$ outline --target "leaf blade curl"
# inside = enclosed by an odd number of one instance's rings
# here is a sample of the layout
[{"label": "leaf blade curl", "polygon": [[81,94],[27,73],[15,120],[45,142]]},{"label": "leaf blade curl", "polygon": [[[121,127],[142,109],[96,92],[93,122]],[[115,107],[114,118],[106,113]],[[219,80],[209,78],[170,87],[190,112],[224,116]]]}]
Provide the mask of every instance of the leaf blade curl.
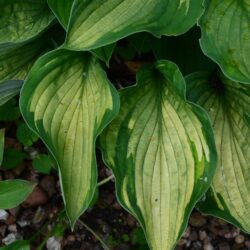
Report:
[{"label": "leaf blade curl", "polygon": [[230,79],[244,83],[250,83],[250,29],[249,23],[250,21],[250,8],[249,1],[235,1],[231,0],[229,1],[225,0],[221,1],[215,0],[207,0],[206,5],[205,12],[199,22],[202,33],[202,37],[200,41],[201,47],[204,53],[217,63],[221,68],[225,75],[227,75]]},{"label": "leaf blade curl", "polygon": [[97,0],[91,1],[90,0],[86,1],[76,0],[73,6],[69,23],[65,47],[74,50],[83,50],[94,49],[115,42],[120,39],[131,34],[144,31],[150,32],[156,36],[167,35],[177,35],[185,32],[195,24],[198,18],[202,13],[203,10],[202,5],[203,1],[199,0],[200,1],[185,0],[171,1],[152,0],[148,1],[144,0],[137,1],[127,0],[124,1],[118,0],[107,1],[101,2]]},{"label": "leaf blade curl", "polygon": [[197,106],[186,101],[185,96],[185,82],[176,65],[168,61],[158,61],[154,66],[142,70],[137,79],[137,86],[130,87],[121,91],[120,95],[121,101],[121,109],[119,114],[100,136],[100,143],[104,160],[114,173],[116,180],[117,195],[121,205],[138,219],[144,230],[151,249],[172,249],[186,227],[189,215],[196,202],[209,187],[216,165],[216,153],[211,125],[205,112]]},{"label": "leaf blade curl", "polygon": [[218,164],[216,173],[210,190],[203,201],[199,203],[198,208],[204,212],[222,218],[239,227],[245,231],[250,232],[249,210],[250,208],[250,164],[250,149],[249,145],[250,127],[249,119],[250,97],[250,89],[247,85],[231,81],[220,72],[212,75],[208,73],[197,73],[191,74],[187,79],[189,88],[189,99],[196,102],[206,109],[209,115],[213,125],[218,156]]},{"label": "leaf blade curl", "polygon": [[20,105],[21,111],[27,123],[43,140],[57,161],[60,171],[61,186],[67,213],[70,219],[72,227],[82,212],[87,209],[91,201],[95,191],[97,183],[97,171],[95,153],[95,141],[97,136],[107,124],[111,121],[118,111],[119,107],[119,99],[116,90],[112,87],[98,61],[87,53],[79,53],[62,50],[57,50],[49,53],[39,59],[32,69],[25,83],[21,93]]}]

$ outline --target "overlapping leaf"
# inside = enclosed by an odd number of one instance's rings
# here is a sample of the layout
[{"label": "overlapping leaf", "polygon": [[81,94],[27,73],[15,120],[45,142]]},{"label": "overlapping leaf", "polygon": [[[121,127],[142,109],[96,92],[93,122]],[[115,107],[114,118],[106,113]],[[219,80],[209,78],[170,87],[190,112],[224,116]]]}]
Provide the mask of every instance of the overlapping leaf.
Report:
[{"label": "overlapping leaf", "polygon": [[118,111],[119,107],[119,99],[116,91],[109,82],[104,72],[96,59],[87,53],[72,52],[64,50],[58,50],[47,54],[39,59],[35,64],[30,73],[25,83],[21,93],[20,108],[25,119],[33,130],[38,133],[53,154],[59,166],[62,187],[65,204],[68,215],[71,221],[72,226],[80,215],[89,205],[96,189],[97,175],[95,152],[95,141],[97,136],[102,130],[113,118]]},{"label": "overlapping leaf", "polygon": [[19,93],[23,83],[23,81],[19,80],[9,80],[11,81],[7,81],[1,84],[0,85],[0,106],[4,104]]},{"label": "overlapping leaf", "polygon": [[[58,2],[60,1],[54,0],[48,0],[49,5],[50,7],[57,17],[57,18],[65,30],[67,30],[68,22],[69,24],[70,15],[74,0],[65,0]],[[108,66],[111,57],[113,53],[115,46],[115,42],[114,44],[110,44],[106,46],[92,50],[91,53],[92,53],[107,64]]]},{"label": "overlapping leaf", "polygon": [[205,112],[196,105],[189,103],[185,100],[185,81],[175,64],[167,61],[159,61],[152,67],[146,68],[140,72],[137,80],[138,86],[130,87],[121,91],[121,109],[118,116],[101,135],[101,146],[106,163],[110,166],[114,173],[116,180],[116,188],[118,197],[122,205],[139,220],[144,230],[151,249],[158,250],[172,249],[184,230],[190,213],[197,200],[202,196],[209,186],[216,166],[216,152],[211,125]]},{"label": "overlapping leaf", "polygon": [[26,0],[0,0],[0,7],[1,11],[0,22],[0,43],[7,43],[11,42],[16,43],[22,42],[30,39],[34,37],[40,33],[49,26],[52,21],[54,17],[47,4],[46,0],[32,0],[34,1]]},{"label": "overlapping leaf", "polygon": [[9,209],[17,206],[24,201],[27,197],[32,191],[36,185],[36,184],[27,181],[21,180],[6,180],[4,181],[0,181],[0,208],[3,209]]},{"label": "overlapping leaf", "polygon": [[27,74],[30,68],[34,61],[43,50],[45,50],[47,43],[46,37],[41,37],[30,42],[16,44],[1,44],[0,47],[0,85],[3,81],[12,79],[17,80],[23,80]]},{"label": "overlapping leaf", "polygon": [[152,33],[156,36],[167,35],[177,35],[185,32],[196,23],[197,19],[202,13],[202,6],[203,0],[179,0],[173,1],[151,0],[108,0],[104,1],[94,0],[88,0],[84,1],[80,0],[75,0],[74,3],[68,28],[68,32],[65,46],[70,49],[77,50],[87,50],[97,48],[114,42],[124,37],[136,32],[147,31]]},{"label": "overlapping leaf", "polygon": [[200,209],[205,212],[225,219],[238,226],[244,230],[250,232],[250,144],[250,88],[246,85],[231,81],[221,74],[211,76],[205,73],[197,73],[188,77],[189,87],[189,96],[191,100],[196,101],[205,108],[208,112],[212,121],[214,130],[217,149],[219,158],[217,171],[213,181],[211,190],[206,196],[206,200],[199,205]]},{"label": "overlapping leaf", "polygon": [[59,0],[61,1],[55,0],[48,0],[48,3],[51,9],[54,13],[57,18],[64,28],[67,28],[68,23],[70,15],[71,10],[74,0]]},{"label": "overlapping leaf", "polygon": [[5,130],[4,129],[0,129],[0,165],[1,167],[3,157],[4,149],[4,140]]},{"label": "overlapping leaf", "polygon": [[206,0],[206,10],[204,16],[200,19],[200,24],[202,31],[201,47],[206,54],[219,64],[225,74],[233,80],[245,83],[250,83],[250,9],[250,2],[246,0],[237,1],[233,0]]}]

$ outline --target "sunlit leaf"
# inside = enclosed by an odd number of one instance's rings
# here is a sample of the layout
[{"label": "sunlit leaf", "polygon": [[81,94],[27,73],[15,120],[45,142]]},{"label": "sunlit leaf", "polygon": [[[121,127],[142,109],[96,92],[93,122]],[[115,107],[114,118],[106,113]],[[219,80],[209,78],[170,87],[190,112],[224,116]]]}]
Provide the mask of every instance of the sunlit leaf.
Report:
[{"label": "sunlit leaf", "polygon": [[117,93],[108,80],[105,73],[96,59],[88,53],[72,52],[64,50],[57,50],[43,56],[36,62],[29,75],[25,83],[21,93],[20,105],[22,113],[26,121],[29,125],[44,141],[59,165],[61,181],[66,210],[71,222],[72,226],[83,211],[87,209],[95,192],[97,181],[97,174],[95,154],[95,142],[96,138],[107,124],[113,119],[119,108],[119,101]]},{"label": "sunlit leaf", "polygon": [[227,76],[236,81],[239,81],[245,83],[250,83],[250,9],[250,2],[247,0],[234,1],[236,0],[206,0],[206,10],[204,15],[200,21],[202,32],[201,46],[205,54],[206,54],[219,64],[222,69]]},{"label": "sunlit leaf", "polygon": [[9,209],[17,206],[24,201],[27,197],[32,191],[36,185],[36,184],[27,181],[21,180],[6,180],[4,181],[0,181],[0,208],[3,209]]},{"label": "sunlit leaf", "polygon": [[216,152],[211,125],[205,112],[197,106],[185,100],[185,82],[176,65],[168,61],[159,61],[152,66],[144,68],[137,77],[137,86],[129,87],[120,92],[121,108],[119,115],[102,133],[100,142],[105,161],[112,169],[116,179],[116,189],[120,203],[139,220],[144,230],[151,249],[172,249],[186,227],[189,215],[194,206],[210,185],[216,165]]},{"label": "sunlit leaf", "polygon": [[97,48],[114,42],[122,38],[131,34],[143,31],[147,31],[152,33],[156,36],[165,35],[177,35],[185,32],[195,24],[198,18],[202,13],[203,9],[202,6],[203,0],[179,0],[173,1],[151,0],[142,0],[138,1],[130,0],[109,0],[105,1],[93,0],[88,0],[84,1],[80,0],[75,0],[71,13],[71,16],[68,27],[68,31],[65,46],[70,49],[75,50],[87,50]]},{"label": "sunlit leaf", "polygon": [[187,78],[189,90],[189,98],[193,101],[195,101],[206,109],[209,114],[214,127],[215,139],[219,158],[218,167],[212,185],[210,192],[206,195],[206,199],[201,203],[199,207],[202,211],[222,218],[238,226],[244,230],[250,232],[250,144],[250,125],[249,121],[250,115],[250,87],[227,79],[222,73],[210,75],[206,73],[195,73]]},{"label": "sunlit leaf", "polygon": [[27,0],[0,0],[0,7],[1,11],[0,20],[0,43],[7,43],[11,42],[16,43],[22,42],[30,39],[34,37],[40,33],[49,26],[54,17],[47,4],[46,0],[37,0],[33,1]]}]

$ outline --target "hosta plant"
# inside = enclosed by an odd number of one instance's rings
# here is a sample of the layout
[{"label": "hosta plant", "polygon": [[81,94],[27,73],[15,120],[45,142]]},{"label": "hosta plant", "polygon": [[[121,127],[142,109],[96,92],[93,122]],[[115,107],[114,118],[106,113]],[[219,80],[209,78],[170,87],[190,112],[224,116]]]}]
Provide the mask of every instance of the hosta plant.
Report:
[{"label": "hosta plant", "polygon": [[[43,141],[58,167],[62,194],[66,211],[72,230],[77,220],[90,205],[96,192],[98,173],[96,155],[96,146],[101,150],[104,161],[114,174],[117,198],[121,205],[137,219],[143,229],[150,249],[157,250],[172,250],[186,228],[190,213],[194,207],[205,213],[225,219],[246,232],[250,232],[250,110],[250,0],[239,1],[233,0],[178,0],[174,1],[156,0],[114,0],[110,1],[86,0],[22,0],[0,0],[0,105],[6,105],[20,92],[20,111],[29,128]],[[114,71],[118,61],[123,61],[124,72],[133,60],[140,67],[135,78],[125,85],[118,81],[119,77]],[[0,189],[0,200],[5,194]],[[13,183],[14,189],[21,184]],[[35,185],[26,183],[30,189]],[[0,141],[4,137],[0,130]],[[36,137],[29,137],[28,143]],[[0,183],[0,188],[7,184]]]}]

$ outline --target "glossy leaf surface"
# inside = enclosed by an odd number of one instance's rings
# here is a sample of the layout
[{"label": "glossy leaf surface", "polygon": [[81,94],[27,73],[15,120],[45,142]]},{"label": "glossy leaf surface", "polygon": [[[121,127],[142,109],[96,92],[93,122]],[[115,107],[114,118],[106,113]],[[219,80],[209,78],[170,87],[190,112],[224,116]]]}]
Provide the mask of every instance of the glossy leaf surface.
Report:
[{"label": "glossy leaf surface", "polygon": [[75,0],[72,10],[68,28],[68,32],[65,46],[70,49],[75,50],[87,50],[97,48],[115,42],[120,39],[131,34],[144,31],[151,32],[156,36],[167,35],[177,35],[185,32],[195,24],[198,18],[203,12],[202,6],[203,0],[179,0],[173,1],[151,0],[108,0],[104,1],[94,0],[88,0],[84,1],[80,0]]},{"label": "glossy leaf surface", "polygon": [[206,10],[204,16],[200,19],[200,24],[202,31],[201,47],[206,54],[219,64],[225,74],[233,80],[245,83],[250,83],[250,9],[250,2],[247,0],[234,1],[236,0],[206,0]]},{"label": "glossy leaf surface", "polygon": [[186,101],[185,96],[185,82],[176,65],[167,61],[158,61],[154,66],[146,68],[139,73],[137,80],[137,86],[130,87],[121,91],[121,109],[118,116],[101,135],[101,146],[105,161],[112,169],[116,179],[116,189],[120,203],[139,220],[144,230],[151,249],[160,250],[172,249],[186,227],[189,215],[198,199],[202,196],[209,186],[216,166],[216,154],[211,125],[205,112],[197,106]]},{"label": "glossy leaf surface", "polygon": [[50,10],[47,4],[46,0],[34,0],[36,1],[25,0],[19,1],[21,0],[0,0],[0,7],[1,11],[0,22],[0,43],[17,43],[25,41],[30,39],[34,37],[46,29],[54,18],[53,14]]},{"label": "glossy leaf surface", "polygon": [[0,208],[3,209],[9,209],[17,206],[25,200],[32,191],[36,185],[36,184],[27,181],[21,180],[7,180],[3,181],[0,181]]},{"label": "glossy leaf surface", "polygon": [[250,89],[247,85],[243,85],[232,81],[221,74],[211,76],[205,73],[197,73],[188,77],[189,87],[189,96],[190,100],[195,101],[206,109],[210,116],[214,130],[217,149],[219,158],[217,171],[213,181],[211,190],[206,196],[205,202],[200,203],[199,207],[202,211],[222,218],[238,226],[244,230],[250,232],[250,144],[250,112]]},{"label": "glossy leaf surface", "polygon": [[26,121],[29,125],[43,140],[57,161],[60,169],[61,184],[66,208],[72,226],[83,211],[87,209],[91,201],[95,191],[97,182],[97,174],[95,154],[95,139],[102,130],[113,118],[118,111],[119,107],[119,99],[117,93],[108,80],[105,73],[98,62],[94,57],[87,53],[72,52],[64,50],[57,50],[43,56],[36,62],[27,79],[22,90],[21,95],[20,107],[23,115]]}]

